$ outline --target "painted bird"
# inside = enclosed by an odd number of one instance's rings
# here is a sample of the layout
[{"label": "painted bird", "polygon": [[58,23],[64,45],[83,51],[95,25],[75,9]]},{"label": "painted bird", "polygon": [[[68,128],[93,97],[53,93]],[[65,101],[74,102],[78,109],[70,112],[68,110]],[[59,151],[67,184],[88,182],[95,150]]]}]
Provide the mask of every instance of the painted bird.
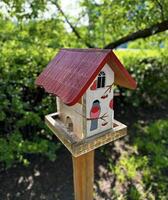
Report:
[{"label": "painted bird", "polygon": [[100,105],[100,101],[99,100],[95,100],[93,103],[92,107],[90,111],[91,124],[90,131],[92,131],[96,129],[97,129],[98,125],[98,119],[100,115],[101,109]]}]

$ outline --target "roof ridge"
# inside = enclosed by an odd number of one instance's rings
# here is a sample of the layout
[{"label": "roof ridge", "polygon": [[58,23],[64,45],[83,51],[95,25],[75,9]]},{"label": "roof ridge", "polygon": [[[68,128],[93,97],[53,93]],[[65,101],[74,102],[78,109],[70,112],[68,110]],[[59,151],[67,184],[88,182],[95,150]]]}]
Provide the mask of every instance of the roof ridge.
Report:
[{"label": "roof ridge", "polygon": [[86,48],[62,48],[59,50],[71,51],[75,51],[80,52],[78,51],[84,52],[82,51],[90,52],[88,51],[93,52],[95,51],[96,52],[107,52],[105,53],[113,51],[111,49],[107,49],[95,48],[88,48],[90,49]]}]

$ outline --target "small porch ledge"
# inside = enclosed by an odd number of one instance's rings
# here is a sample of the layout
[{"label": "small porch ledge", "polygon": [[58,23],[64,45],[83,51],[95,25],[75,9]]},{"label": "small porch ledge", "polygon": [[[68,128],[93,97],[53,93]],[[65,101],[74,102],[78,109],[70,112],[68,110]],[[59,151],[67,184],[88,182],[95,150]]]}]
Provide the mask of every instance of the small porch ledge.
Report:
[{"label": "small porch ledge", "polygon": [[66,147],[71,153],[74,157],[77,157],[84,154],[89,152],[104,145],[122,137],[126,135],[127,135],[127,126],[123,124],[116,120],[115,119],[113,124],[113,128],[90,137],[82,139],[80,139],[74,134],[69,132],[65,126],[65,124],[60,121],[59,117],[59,113],[51,113],[53,114],[46,115],[45,118],[45,122],[46,124],[50,129]]}]

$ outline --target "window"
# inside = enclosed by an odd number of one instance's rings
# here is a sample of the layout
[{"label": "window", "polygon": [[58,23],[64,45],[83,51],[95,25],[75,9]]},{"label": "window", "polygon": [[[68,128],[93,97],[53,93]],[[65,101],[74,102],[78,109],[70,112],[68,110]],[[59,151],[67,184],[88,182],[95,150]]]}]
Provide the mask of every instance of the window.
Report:
[{"label": "window", "polygon": [[102,71],[101,71],[98,76],[97,83],[97,88],[101,88],[105,87],[105,73]]}]

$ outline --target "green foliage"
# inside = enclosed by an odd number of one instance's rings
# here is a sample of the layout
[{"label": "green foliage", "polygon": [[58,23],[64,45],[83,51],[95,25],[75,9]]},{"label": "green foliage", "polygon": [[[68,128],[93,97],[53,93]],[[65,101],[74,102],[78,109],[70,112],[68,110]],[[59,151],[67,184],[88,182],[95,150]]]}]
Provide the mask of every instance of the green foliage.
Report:
[{"label": "green foliage", "polygon": [[141,157],[140,159],[137,157],[133,156],[129,156],[126,154],[127,155],[122,155],[119,160],[117,164],[114,168],[114,171],[117,176],[118,180],[124,183],[126,180],[130,180],[136,178],[137,174],[137,170],[143,168],[141,167],[145,167],[147,164],[147,158],[145,157]]},{"label": "green foliage", "polygon": [[24,139],[21,133],[19,132],[13,132],[6,138],[0,138],[0,160],[4,162],[5,166],[6,167],[10,167],[13,163],[15,161],[23,163],[25,165],[29,165],[28,154],[32,154],[36,153],[45,155],[49,157],[49,159],[54,161],[56,158],[56,152],[59,147],[59,145],[55,145],[54,142],[52,142],[46,139],[42,139],[38,137],[33,138],[33,140]]},{"label": "green foliage", "polygon": [[[102,48],[111,42],[123,37],[135,31],[143,29],[152,25],[168,19],[168,1],[166,0],[158,1],[160,0],[140,0],[142,1],[136,0],[133,1],[129,0],[121,1],[115,0],[111,1],[107,0],[80,0],[73,2],[69,3],[77,6],[73,10],[74,12],[63,9],[67,18],[72,24],[80,35],[77,41],[73,34],[68,34],[70,38],[67,40],[67,44],[71,42],[71,36],[75,42],[75,47],[82,46],[86,46],[86,42],[90,44],[90,46],[98,47]],[[20,23],[26,22],[30,20],[36,20],[48,18],[55,20],[65,20],[65,16],[61,15],[57,8],[56,3],[59,3],[60,7],[62,8],[64,4],[64,0],[41,0],[37,1],[19,0],[1,0],[2,8],[3,8],[0,14],[8,18],[12,18],[13,17]],[[161,38],[154,37],[153,42],[159,44],[159,45],[163,44],[163,38],[166,39],[168,33],[164,33]],[[148,39],[144,42],[148,43],[151,48],[153,48],[153,43]],[[52,31],[58,29],[55,27]],[[153,29],[153,34],[155,31]],[[144,43],[141,46],[142,47]]]},{"label": "green foliage", "polygon": [[166,176],[168,167],[168,148],[167,150],[168,143],[167,139],[168,127],[168,120],[159,120],[154,123],[151,124],[147,127],[143,127],[145,128],[138,127],[137,136],[136,134],[135,143],[138,148],[140,153],[143,155],[148,155],[150,174],[144,176],[144,180],[146,184],[151,186],[152,190],[156,195],[158,200],[159,199],[166,199],[168,184],[168,177]]},{"label": "green foliage", "polygon": [[[105,46],[109,43],[138,30],[143,29],[164,19],[168,18],[167,12],[168,4],[168,0],[159,1],[145,0],[141,1],[137,0],[132,1],[130,0],[121,1],[115,0],[111,1],[107,0],[102,0],[98,1],[92,0],[81,0],[80,3],[82,15],[88,20],[88,25],[84,27],[83,31],[85,39],[86,40],[96,47],[101,47],[101,48]],[[150,45],[152,47],[154,46]]]},{"label": "green foliage", "polygon": [[[126,145],[126,149],[122,151],[121,155],[115,164],[115,166],[111,160],[109,160],[109,167],[112,172],[115,176],[116,183],[113,189],[116,199],[125,199],[140,200],[146,199],[153,200],[155,199],[162,200],[167,198],[168,178],[166,175],[168,167],[168,148],[167,150],[168,143],[167,139],[168,127],[168,120],[159,120],[155,122],[148,125],[144,127],[137,125],[133,128],[135,129],[134,136],[132,134],[132,144],[134,147],[129,146],[129,149]],[[121,192],[120,188],[125,188]],[[131,147],[132,149],[130,153]]]},{"label": "green foliage", "polygon": [[128,190],[127,197],[127,199],[136,200],[142,199],[141,198],[141,196],[135,186],[131,186]]},{"label": "green foliage", "polygon": [[[56,25],[64,31],[62,24],[56,21],[54,23],[50,21],[36,22],[32,22],[23,26],[15,25],[9,21],[5,21],[1,20],[0,39],[1,43],[0,50],[0,144],[0,161],[6,162],[6,166],[10,166],[14,162],[21,162],[27,165],[28,161],[28,157],[27,154],[32,153],[38,153],[46,155],[53,161],[56,157],[56,151],[60,145],[52,140],[52,134],[45,128],[44,119],[44,115],[56,111],[55,102],[55,98],[45,94],[43,90],[35,87],[35,79],[37,76],[52,58],[57,50],[53,48],[57,48],[61,45],[60,40],[57,40],[58,36],[58,32],[49,33],[50,30]],[[59,32],[59,36],[61,36],[61,32]],[[48,31],[47,35],[45,31]]]},{"label": "green foliage", "polygon": [[137,88],[135,91],[127,90],[123,90],[124,93],[126,102],[133,104],[135,106],[140,106],[145,104],[150,105],[157,105],[161,106],[164,103],[168,101],[168,97],[167,93],[168,89],[168,80],[167,76],[168,72],[168,64],[167,60],[168,60],[166,52],[166,49],[156,50],[137,50],[133,49],[135,50],[117,50],[116,52],[119,56],[127,68],[135,79],[137,83]]},{"label": "green foliage", "polygon": [[2,3],[3,2],[8,9],[8,11],[11,17],[15,16],[19,20],[28,19],[32,18],[31,19],[37,18],[38,14],[39,16],[40,11],[45,11],[47,2],[46,0],[33,1],[21,0],[13,0],[7,1],[9,0],[4,0],[0,2]]}]

